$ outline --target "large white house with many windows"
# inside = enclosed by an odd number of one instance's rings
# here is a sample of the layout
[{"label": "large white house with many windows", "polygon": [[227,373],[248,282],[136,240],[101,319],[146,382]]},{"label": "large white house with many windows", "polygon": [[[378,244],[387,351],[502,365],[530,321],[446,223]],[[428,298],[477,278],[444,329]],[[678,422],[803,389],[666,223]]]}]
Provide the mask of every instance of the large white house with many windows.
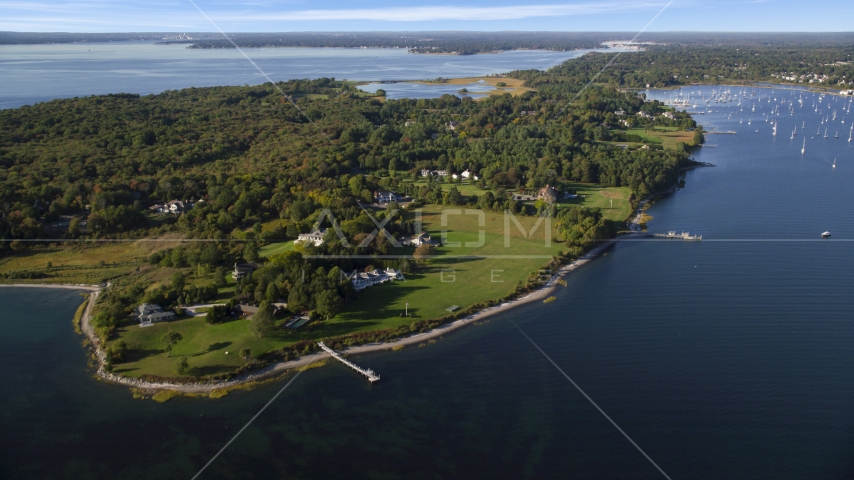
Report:
[{"label": "large white house with many windows", "polygon": [[312,233],[299,234],[298,238],[293,242],[310,243],[315,246],[321,246],[324,242],[323,238],[326,232],[326,229],[319,229],[311,232]]},{"label": "large white house with many windows", "polygon": [[349,273],[345,273],[346,277],[352,281],[355,291],[360,291],[371,286],[400,279],[403,279],[403,276],[399,271],[389,268],[384,271],[380,270],[373,270],[366,272],[360,272],[356,270]]}]

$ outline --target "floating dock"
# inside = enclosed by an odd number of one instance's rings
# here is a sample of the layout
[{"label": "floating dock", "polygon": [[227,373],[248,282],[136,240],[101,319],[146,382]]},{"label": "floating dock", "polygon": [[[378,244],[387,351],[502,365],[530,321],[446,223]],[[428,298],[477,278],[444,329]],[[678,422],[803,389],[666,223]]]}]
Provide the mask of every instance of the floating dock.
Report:
[{"label": "floating dock", "polygon": [[322,341],[317,343],[322,349],[328,353],[334,358],[352,369],[365,376],[372,383],[380,380],[380,376],[372,370],[362,368],[344,358],[337,352],[327,346]]},{"label": "floating dock", "polygon": [[678,233],[674,231],[670,231],[666,233],[657,233],[652,236],[660,238],[674,239],[689,240],[702,240],[702,235],[692,235],[688,232],[684,232]]}]

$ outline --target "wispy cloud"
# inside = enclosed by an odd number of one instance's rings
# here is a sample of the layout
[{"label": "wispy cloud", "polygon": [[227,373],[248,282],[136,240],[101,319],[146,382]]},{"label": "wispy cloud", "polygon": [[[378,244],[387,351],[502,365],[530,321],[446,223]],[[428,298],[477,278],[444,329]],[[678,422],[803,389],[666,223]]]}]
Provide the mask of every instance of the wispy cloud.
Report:
[{"label": "wispy cloud", "polygon": [[484,21],[511,20],[538,17],[546,17],[588,15],[610,12],[622,12],[660,8],[667,2],[650,2],[622,2],[618,3],[606,2],[569,4],[523,5],[470,7],[458,6],[426,6],[356,9],[299,10],[284,12],[270,12],[264,15],[238,15],[235,20],[250,21],[270,20],[289,21],[332,21],[349,20],[403,22],[417,22],[442,20],[459,21]]}]

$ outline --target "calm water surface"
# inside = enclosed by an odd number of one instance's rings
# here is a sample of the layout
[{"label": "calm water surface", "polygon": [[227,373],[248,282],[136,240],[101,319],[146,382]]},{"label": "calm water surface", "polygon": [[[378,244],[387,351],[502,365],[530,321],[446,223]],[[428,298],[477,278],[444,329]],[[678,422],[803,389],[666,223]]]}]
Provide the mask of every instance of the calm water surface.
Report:
[{"label": "calm water surface", "polygon": [[[137,42],[40,45],[0,45],[0,108],[9,108],[60,98],[112,93],[152,94],[171,89],[225,85],[261,84],[267,81],[236,49],[189,49],[184,45],[159,45]],[[243,49],[274,81],[328,77],[352,80],[401,80],[468,77],[500,73],[518,69],[545,69],[582,55],[590,50],[566,52],[538,51],[518,51],[470,56],[409,54],[403,49],[291,48]]]},{"label": "calm water surface", "polygon": [[[736,131],[736,135],[712,135],[696,158],[717,165],[687,173],[685,187],[650,208],[652,231],[687,230],[705,235],[702,242],[632,240],[619,243],[610,253],[572,274],[551,304],[531,304],[453,334],[435,344],[361,356],[356,361],[381,372],[383,380],[374,387],[339,364],[305,372],[199,478],[370,478],[663,478],[510,324],[516,321],[673,479],[844,479],[854,477],[854,260],[854,221],[854,147],[845,138],[807,139],[807,153],[800,155],[802,139],[784,133],[790,124],[821,125],[809,92],[793,116],[781,105],[777,138],[757,108],[747,126],[747,107],[728,103],[696,117],[710,129]],[[80,299],[75,292],[0,289],[0,386],[0,476],[7,478],[191,478],[281,387],[282,383],[214,400],[177,398],[165,404],[134,400],[126,389],[94,381],[69,320]],[[824,108],[842,110],[842,100],[823,99]],[[776,89],[777,104],[792,93]],[[824,229],[833,232],[832,240],[817,239]],[[663,99],[673,93],[649,92]]]}]

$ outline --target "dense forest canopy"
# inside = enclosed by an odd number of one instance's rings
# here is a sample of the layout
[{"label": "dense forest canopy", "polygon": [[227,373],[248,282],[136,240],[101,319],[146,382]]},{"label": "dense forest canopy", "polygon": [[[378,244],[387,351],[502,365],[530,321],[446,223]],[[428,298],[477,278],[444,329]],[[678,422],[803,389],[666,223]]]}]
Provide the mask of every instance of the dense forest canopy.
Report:
[{"label": "dense forest canopy", "polygon": [[[542,187],[562,179],[616,186],[625,185],[642,195],[674,183],[676,171],[688,155],[680,151],[628,151],[596,142],[610,139],[609,127],[618,123],[614,110],[622,109],[631,114],[660,107],[629,94],[606,88],[589,90],[571,109],[565,111],[559,95],[494,96],[479,102],[448,95],[438,99],[384,101],[358,96],[351,85],[329,79],[284,82],[279,86],[295,98],[308,119],[282,99],[273,85],[189,89],[148,96],[114,95],[59,100],[0,112],[0,235],[4,238],[31,238],[44,234],[42,225],[66,214],[91,210],[91,234],[115,234],[148,227],[142,214],[150,204],[177,199],[203,199],[208,203],[181,217],[180,225],[160,225],[160,229],[183,229],[197,236],[220,236],[266,219],[283,218],[299,223],[322,206],[351,210],[356,215],[355,200],[368,200],[377,188],[399,188],[402,176],[415,176],[422,168],[479,172],[484,190]],[[429,203],[442,199],[441,188],[411,187],[406,192]],[[672,124],[693,127],[693,121],[683,115]],[[508,206],[503,197],[496,208]]]},{"label": "dense forest canopy", "polygon": [[527,79],[527,86],[551,90],[550,85],[585,84],[598,75],[595,82],[628,88],[659,87],[728,81],[770,81],[849,89],[854,75],[854,44],[817,46],[811,47],[750,43],[735,45],[656,45],[647,47],[644,51],[622,54],[606,68],[602,70],[615,57],[616,53],[589,53],[580,61],[569,61],[548,71],[548,73],[536,70],[513,72],[514,77]]}]

